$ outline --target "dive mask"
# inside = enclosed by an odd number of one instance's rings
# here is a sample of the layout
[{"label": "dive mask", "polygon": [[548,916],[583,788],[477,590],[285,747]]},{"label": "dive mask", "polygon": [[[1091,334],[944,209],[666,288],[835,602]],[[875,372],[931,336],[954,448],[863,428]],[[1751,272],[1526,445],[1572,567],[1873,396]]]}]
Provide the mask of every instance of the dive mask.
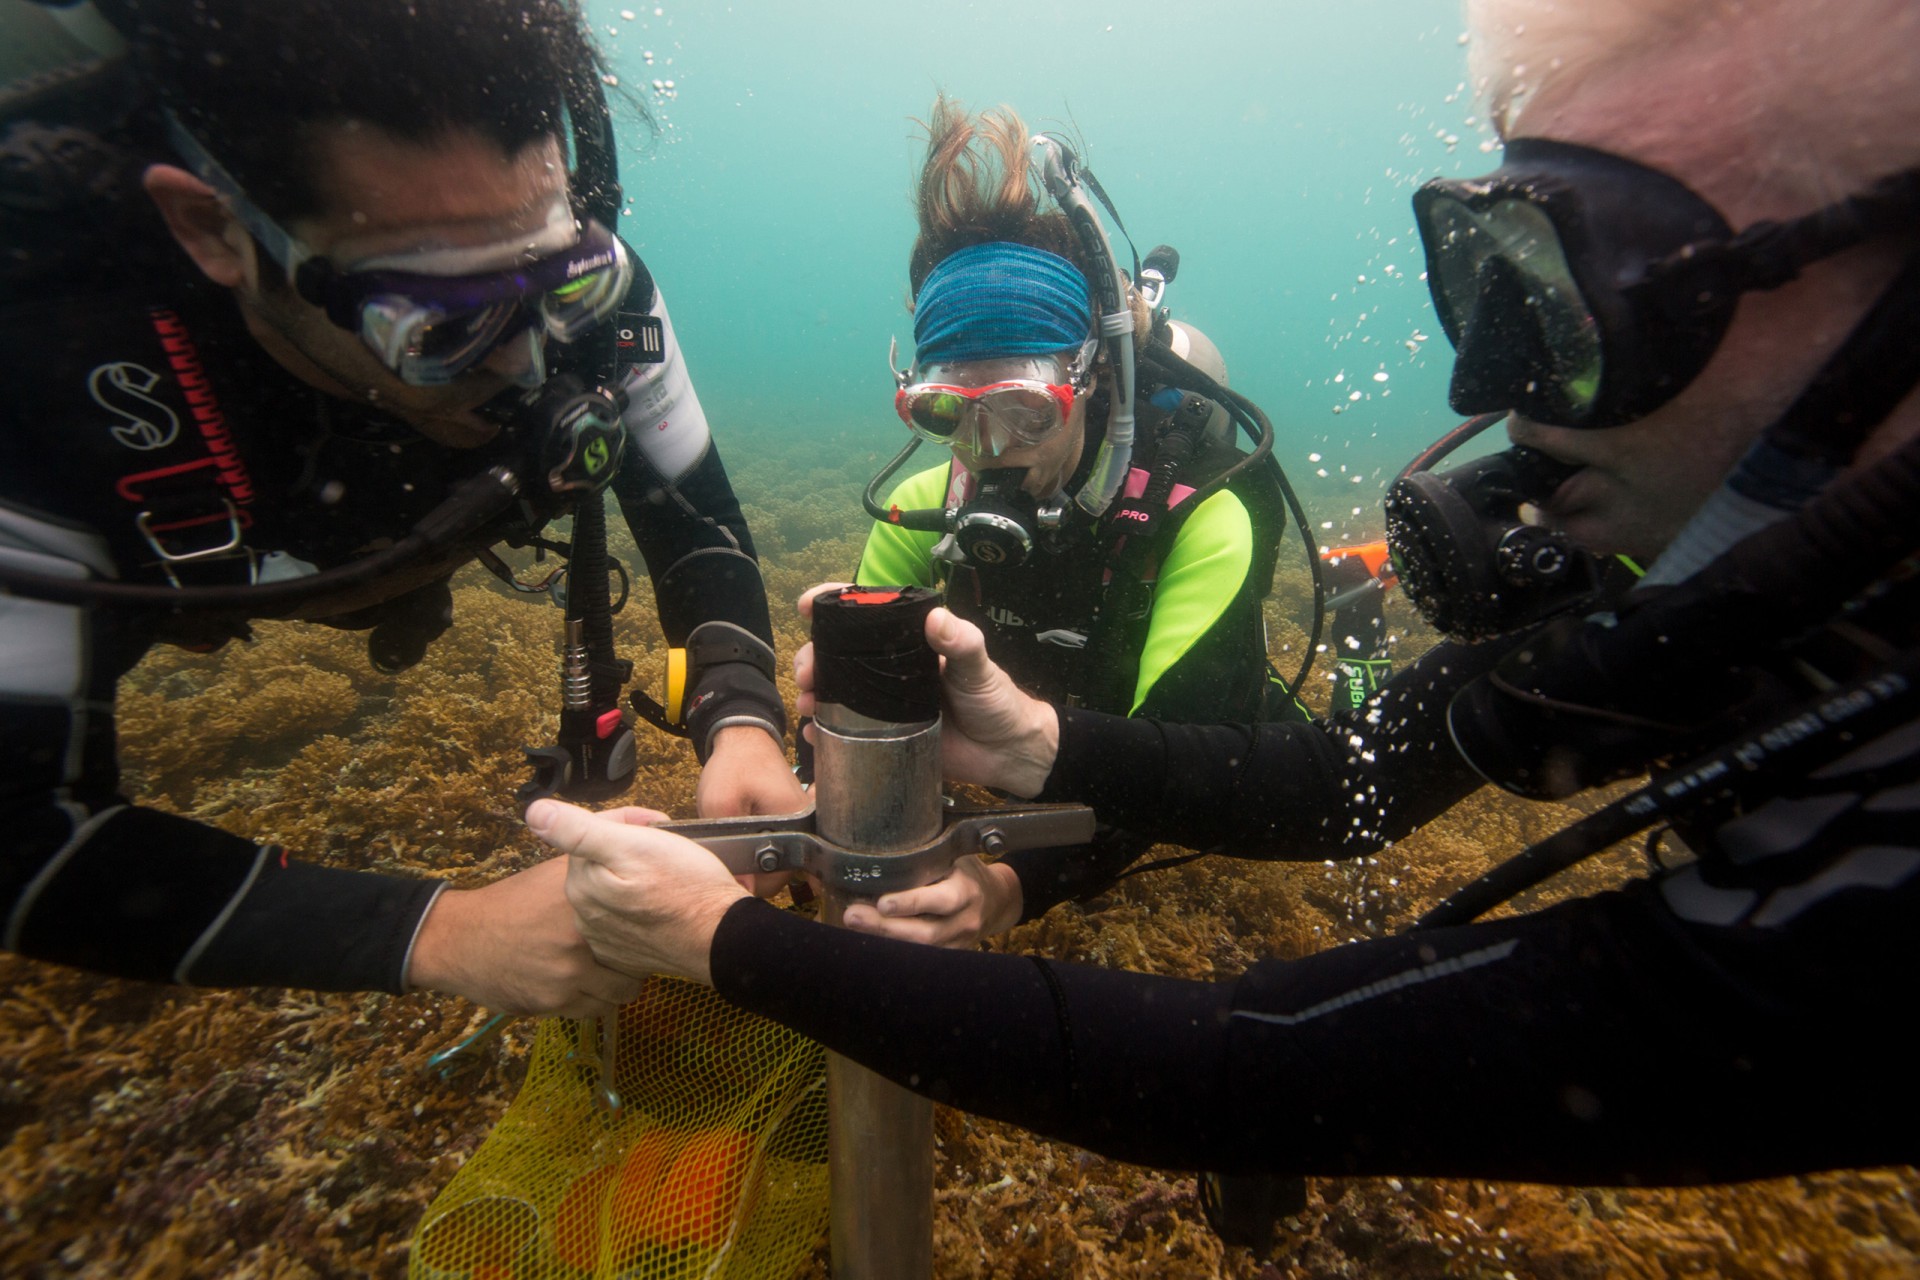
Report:
[{"label": "dive mask", "polygon": [[[1095,345],[1090,342],[1070,360],[1054,356],[988,359],[928,367],[918,372],[896,369],[895,412],[918,435],[939,444],[967,449],[981,456],[997,457],[1008,449],[1041,444],[1060,430],[1070,415],[1075,400],[1087,387]],[[897,356],[897,347],[890,351],[890,365]]]},{"label": "dive mask", "polygon": [[233,177],[171,112],[166,121],[171,143],[197,175],[221,196],[240,222],[285,273],[300,297],[323,310],[334,325],[357,334],[385,367],[411,386],[434,386],[451,382],[508,342],[532,332],[530,370],[522,384],[533,387],[543,380],[538,337],[572,342],[612,315],[624,298],[634,275],[633,261],[616,236],[596,220],[576,221],[566,196],[557,195],[544,227],[510,246],[496,245],[443,249],[376,259],[344,268],[315,253],[253,203]]},{"label": "dive mask", "polygon": [[303,298],[323,308],[333,324],[356,334],[388,369],[412,386],[442,385],[463,374],[505,343],[535,328],[561,342],[572,342],[614,313],[634,277],[631,260],[620,240],[597,222],[587,221],[572,246],[509,269],[464,275],[440,275],[386,268],[340,271],[324,258],[308,257],[294,271],[294,284]]},{"label": "dive mask", "polygon": [[1780,287],[1807,265],[1885,231],[1910,224],[1920,203],[1920,172],[1899,173],[1866,191],[1787,222],[1761,221],[1737,234],[1712,205],[1671,176],[1607,152],[1538,137],[1509,140],[1501,168],[1483,178],[1431,180],[1412,197],[1437,316],[1456,352],[1449,402],[1461,414],[1513,410],[1542,423],[1579,428],[1615,426],[1641,418],[1674,397],[1700,373],[1724,337],[1741,293]]}]

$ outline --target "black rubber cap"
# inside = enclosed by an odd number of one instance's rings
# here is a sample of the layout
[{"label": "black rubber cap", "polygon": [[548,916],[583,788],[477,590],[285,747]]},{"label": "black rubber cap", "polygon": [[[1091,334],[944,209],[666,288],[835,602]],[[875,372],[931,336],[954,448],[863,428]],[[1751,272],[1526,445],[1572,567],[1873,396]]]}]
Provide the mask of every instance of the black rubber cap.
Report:
[{"label": "black rubber cap", "polygon": [[854,586],[823,593],[813,601],[812,636],[815,647],[815,692],[821,702],[839,704],[869,718],[886,723],[923,723],[938,718],[940,701],[938,657],[925,642],[924,623],[931,610],[942,601],[939,593],[928,589]]}]

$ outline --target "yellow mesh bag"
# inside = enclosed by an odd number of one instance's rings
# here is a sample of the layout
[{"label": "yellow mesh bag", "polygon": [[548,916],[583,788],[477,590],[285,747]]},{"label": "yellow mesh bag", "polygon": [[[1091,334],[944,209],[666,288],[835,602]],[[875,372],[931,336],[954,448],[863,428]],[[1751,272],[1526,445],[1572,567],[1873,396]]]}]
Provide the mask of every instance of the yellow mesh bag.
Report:
[{"label": "yellow mesh bag", "polygon": [[[411,1280],[680,1280],[787,1280],[799,1270],[827,1230],[828,1192],[825,1050],[764,1019],[735,1010],[703,986],[657,977],[619,1015],[610,1073],[603,1079],[598,1023],[550,1018],[540,1026],[524,1086],[492,1134],[429,1207],[413,1240]],[[616,1107],[602,1099],[609,1084],[619,1099]]]}]

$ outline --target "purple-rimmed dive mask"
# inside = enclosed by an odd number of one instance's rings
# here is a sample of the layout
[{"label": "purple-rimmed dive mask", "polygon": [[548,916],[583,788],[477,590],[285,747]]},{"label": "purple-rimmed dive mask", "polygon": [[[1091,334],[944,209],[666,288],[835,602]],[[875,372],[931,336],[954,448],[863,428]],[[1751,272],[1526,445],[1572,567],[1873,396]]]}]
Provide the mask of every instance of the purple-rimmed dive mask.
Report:
[{"label": "purple-rimmed dive mask", "polygon": [[[510,244],[434,249],[369,259],[343,268],[312,250],[254,204],[238,183],[175,116],[167,113],[169,139],[198,176],[214,188],[306,301],[322,309],[334,325],[357,334],[384,366],[409,385],[434,386],[449,383],[508,342],[535,329],[561,342],[571,342],[611,315],[624,298],[633,278],[633,262],[616,235],[596,221],[576,222],[565,196],[556,196],[545,227]],[[535,386],[545,377],[536,342],[525,382]]]}]

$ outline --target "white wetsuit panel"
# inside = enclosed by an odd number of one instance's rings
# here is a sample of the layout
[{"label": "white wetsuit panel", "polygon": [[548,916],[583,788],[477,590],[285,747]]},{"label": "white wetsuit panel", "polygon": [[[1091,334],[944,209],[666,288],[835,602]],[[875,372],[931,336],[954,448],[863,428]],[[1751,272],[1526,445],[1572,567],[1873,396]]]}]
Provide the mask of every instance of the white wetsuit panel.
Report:
[{"label": "white wetsuit panel", "polygon": [[630,365],[621,382],[629,401],[624,417],[631,445],[643,453],[654,470],[670,484],[677,481],[693,468],[707,450],[710,438],[709,425],[692,383],[662,296],[656,288],[652,313],[663,325],[664,359],[661,363]]}]

